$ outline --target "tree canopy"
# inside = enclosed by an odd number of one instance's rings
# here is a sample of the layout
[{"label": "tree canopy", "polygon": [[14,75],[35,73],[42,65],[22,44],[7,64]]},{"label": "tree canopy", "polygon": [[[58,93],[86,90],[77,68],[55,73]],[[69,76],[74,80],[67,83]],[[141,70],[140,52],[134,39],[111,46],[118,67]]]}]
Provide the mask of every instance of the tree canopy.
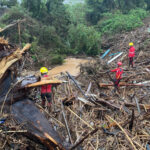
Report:
[{"label": "tree canopy", "polygon": [[138,27],[143,25],[142,20],[146,17],[149,12],[150,8],[150,0],[84,0],[72,1],[72,3],[64,3],[64,0],[23,0],[19,2],[19,4],[17,0],[0,0],[0,12],[3,12],[5,14],[0,17],[0,26],[1,28],[19,19],[26,19],[26,23],[21,23],[20,26],[21,30],[20,37],[18,33],[18,26],[10,29],[3,33],[4,36],[9,37],[10,41],[16,44],[19,44],[19,39],[21,39],[22,45],[27,42],[32,43],[31,54],[34,61],[37,62],[40,58],[40,65],[45,62],[50,63],[48,62],[56,63],[58,60],[58,63],[63,62],[58,59],[63,60],[64,55],[80,55],[80,54],[93,56],[98,55],[101,51],[101,38],[104,34],[109,36],[119,32],[130,31]]}]

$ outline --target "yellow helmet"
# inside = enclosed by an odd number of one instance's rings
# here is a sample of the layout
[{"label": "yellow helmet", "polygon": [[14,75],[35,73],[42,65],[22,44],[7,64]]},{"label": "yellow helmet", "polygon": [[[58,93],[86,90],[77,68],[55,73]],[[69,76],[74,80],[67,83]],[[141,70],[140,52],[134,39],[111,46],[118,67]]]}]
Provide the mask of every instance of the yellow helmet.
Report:
[{"label": "yellow helmet", "polygon": [[40,72],[44,74],[44,73],[48,73],[48,69],[46,67],[42,67],[40,70]]},{"label": "yellow helmet", "polygon": [[135,45],[131,42],[130,44],[129,42],[129,46],[132,46]]}]

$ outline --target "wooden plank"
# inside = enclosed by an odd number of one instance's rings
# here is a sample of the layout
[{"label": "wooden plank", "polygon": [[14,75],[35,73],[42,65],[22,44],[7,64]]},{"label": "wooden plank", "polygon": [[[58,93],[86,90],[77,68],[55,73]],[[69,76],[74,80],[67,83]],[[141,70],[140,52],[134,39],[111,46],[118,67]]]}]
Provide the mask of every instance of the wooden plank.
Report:
[{"label": "wooden plank", "polygon": [[[124,82],[120,82],[119,86],[133,86],[137,87],[146,86],[150,86],[150,85],[140,84],[136,83],[138,84],[129,84]],[[100,85],[99,83],[100,87],[106,87],[113,86],[115,85],[111,83],[111,84],[100,83]]]},{"label": "wooden plank", "polygon": [[61,84],[63,82],[59,80],[43,80],[32,84],[26,85],[26,88],[36,87],[49,84]]}]

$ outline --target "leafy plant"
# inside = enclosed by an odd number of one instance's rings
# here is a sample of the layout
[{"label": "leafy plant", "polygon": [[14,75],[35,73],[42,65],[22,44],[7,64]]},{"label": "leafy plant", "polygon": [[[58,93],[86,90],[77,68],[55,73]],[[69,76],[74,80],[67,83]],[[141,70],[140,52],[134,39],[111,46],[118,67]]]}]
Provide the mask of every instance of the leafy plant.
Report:
[{"label": "leafy plant", "polygon": [[99,53],[100,45],[100,40],[101,38],[100,33],[97,32],[94,28],[95,27],[88,27],[82,24],[78,24],[77,26],[72,25],[71,27],[70,25],[69,34],[69,39],[68,39],[70,43],[72,49],[74,49],[77,53],[78,54],[82,54],[93,55],[93,56],[98,54]]},{"label": "leafy plant", "polygon": [[53,55],[51,59],[51,63],[52,65],[61,64],[64,62],[64,57],[62,55],[56,54],[54,55]]},{"label": "leafy plant", "polygon": [[98,31],[102,32],[103,34],[106,33],[110,34],[115,33],[119,33],[123,31],[130,31],[142,25],[143,25],[142,19],[143,19],[147,16],[147,12],[145,10],[141,9],[134,9],[136,10],[132,10],[127,14],[123,14],[120,12],[116,12],[115,14],[109,13],[104,14],[104,19],[98,23],[96,27],[97,27]]}]

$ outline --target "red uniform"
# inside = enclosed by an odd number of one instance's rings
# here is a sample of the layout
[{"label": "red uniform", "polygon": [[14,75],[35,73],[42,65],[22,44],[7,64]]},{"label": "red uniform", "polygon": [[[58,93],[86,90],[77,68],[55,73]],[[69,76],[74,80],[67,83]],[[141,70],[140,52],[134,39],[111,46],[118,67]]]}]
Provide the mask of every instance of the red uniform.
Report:
[{"label": "red uniform", "polygon": [[[41,86],[41,94],[42,102],[42,106],[45,107],[45,103],[47,99],[48,102],[48,106],[50,107],[51,106],[52,94],[52,85],[50,84],[46,85]],[[47,74],[42,76],[44,77],[44,78],[49,76]]]},{"label": "red uniform", "polygon": [[132,45],[129,50],[129,55],[128,53],[129,61],[129,68],[130,66],[131,64],[133,68],[133,59],[135,55],[135,49]]},{"label": "red uniform", "polygon": [[135,49],[132,45],[129,50],[128,58],[129,57],[134,57],[135,55]]},{"label": "red uniform", "polygon": [[[43,85],[41,88],[41,94],[51,93],[52,89],[51,91],[52,87],[52,85],[50,84],[48,85]],[[48,75],[44,75],[43,77],[48,77]]]},{"label": "red uniform", "polygon": [[122,78],[123,70],[121,67],[119,67],[113,70],[110,71],[112,72],[116,72],[116,79],[118,80],[119,79],[120,80]]}]

